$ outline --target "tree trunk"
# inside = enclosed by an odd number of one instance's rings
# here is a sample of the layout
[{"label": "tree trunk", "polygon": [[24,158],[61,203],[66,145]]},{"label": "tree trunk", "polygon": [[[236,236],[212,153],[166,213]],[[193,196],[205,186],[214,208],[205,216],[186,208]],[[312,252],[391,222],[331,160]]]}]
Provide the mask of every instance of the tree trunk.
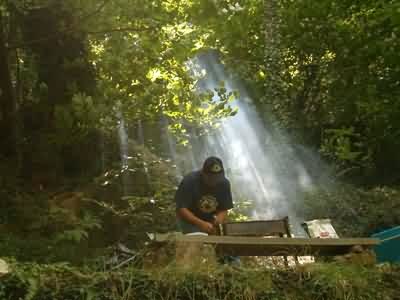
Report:
[{"label": "tree trunk", "polygon": [[4,21],[3,17],[0,13],[0,126],[0,142],[1,148],[0,152],[6,156],[12,156],[16,154],[16,133],[15,110],[15,104],[8,60],[8,52],[6,46],[5,30],[3,21]]}]

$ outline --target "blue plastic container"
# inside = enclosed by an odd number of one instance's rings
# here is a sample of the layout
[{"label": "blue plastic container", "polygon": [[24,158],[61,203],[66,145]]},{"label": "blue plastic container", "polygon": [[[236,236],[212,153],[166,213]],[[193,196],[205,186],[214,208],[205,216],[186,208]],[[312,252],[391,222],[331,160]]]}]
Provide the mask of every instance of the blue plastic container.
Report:
[{"label": "blue plastic container", "polygon": [[375,252],[377,256],[377,262],[395,262],[400,263],[400,225],[391,229],[380,232],[372,235],[373,238],[377,238],[381,240],[381,243],[374,248]]}]

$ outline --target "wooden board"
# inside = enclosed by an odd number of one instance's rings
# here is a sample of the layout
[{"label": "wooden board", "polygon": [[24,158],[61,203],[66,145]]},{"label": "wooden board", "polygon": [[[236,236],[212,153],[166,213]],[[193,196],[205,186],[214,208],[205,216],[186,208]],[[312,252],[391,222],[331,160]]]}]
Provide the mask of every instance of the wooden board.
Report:
[{"label": "wooden board", "polygon": [[230,222],[222,224],[223,230],[223,235],[232,236],[261,236],[272,235],[279,236],[290,235],[288,222],[288,218],[277,220],[254,221],[238,222]]},{"label": "wooden board", "polygon": [[296,238],[275,238],[253,237],[214,236],[189,236],[183,235],[155,234],[154,241],[160,243],[175,242],[209,244],[214,245],[218,251],[228,255],[245,256],[291,256],[295,255],[300,256],[311,255],[318,256],[342,255],[351,251],[352,247],[357,245],[366,248],[379,244],[379,240],[370,238],[348,238],[330,239]]}]

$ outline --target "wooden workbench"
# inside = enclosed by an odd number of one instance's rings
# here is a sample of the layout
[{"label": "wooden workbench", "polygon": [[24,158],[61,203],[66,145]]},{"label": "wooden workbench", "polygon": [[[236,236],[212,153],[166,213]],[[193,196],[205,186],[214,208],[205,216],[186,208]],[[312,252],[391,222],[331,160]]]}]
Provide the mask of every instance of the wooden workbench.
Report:
[{"label": "wooden workbench", "polygon": [[358,246],[362,249],[368,249],[375,245],[379,244],[379,240],[371,238],[344,238],[326,239],[304,238],[285,238],[226,236],[189,236],[180,234],[155,234],[153,241],[156,243],[184,243],[207,244],[215,246],[216,249],[227,255],[244,256],[304,256],[308,255],[317,256],[329,256],[342,255],[351,252],[354,246]]}]

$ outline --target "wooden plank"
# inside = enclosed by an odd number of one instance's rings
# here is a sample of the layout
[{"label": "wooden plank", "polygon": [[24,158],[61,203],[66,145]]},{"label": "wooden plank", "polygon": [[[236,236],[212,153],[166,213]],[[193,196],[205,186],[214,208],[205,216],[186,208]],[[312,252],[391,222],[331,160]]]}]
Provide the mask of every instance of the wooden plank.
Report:
[{"label": "wooden plank", "polygon": [[340,255],[350,252],[353,246],[358,245],[367,248],[379,244],[379,240],[370,238],[350,238],[328,239],[294,238],[272,238],[250,237],[214,236],[194,236],[178,235],[156,234],[154,241],[162,243],[171,242],[176,242],[208,244],[214,245],[217,249],[225,254],[244,256],[273,256],[296,255],[300,256],[305,255]]},{"label": "wooden plank", "polygon": [[222,224],[223,228],[224,235],[233,236],[255,236],[278,235],[285,235],[283,234],[289,235],[287,221],[287,219],[282,219],[280,220],[258,221],[236,222],[231,222]]},{"label": "wooden plank", "polygon": [[273,238],[265,237],[250,237],[216,236],[194,235],[172,234],[155,234],[154,240],[157,242],[176,241],[191,242],[197,242],[211,244],[254,244],[269,245],[273,244],[282,245],[305,245],[303,246],[312,245],[369,245],[371,246],[379,244],[379,239],[371,238],[343,238],[331,239],[309,238],[285,238],[271,237]]}]

